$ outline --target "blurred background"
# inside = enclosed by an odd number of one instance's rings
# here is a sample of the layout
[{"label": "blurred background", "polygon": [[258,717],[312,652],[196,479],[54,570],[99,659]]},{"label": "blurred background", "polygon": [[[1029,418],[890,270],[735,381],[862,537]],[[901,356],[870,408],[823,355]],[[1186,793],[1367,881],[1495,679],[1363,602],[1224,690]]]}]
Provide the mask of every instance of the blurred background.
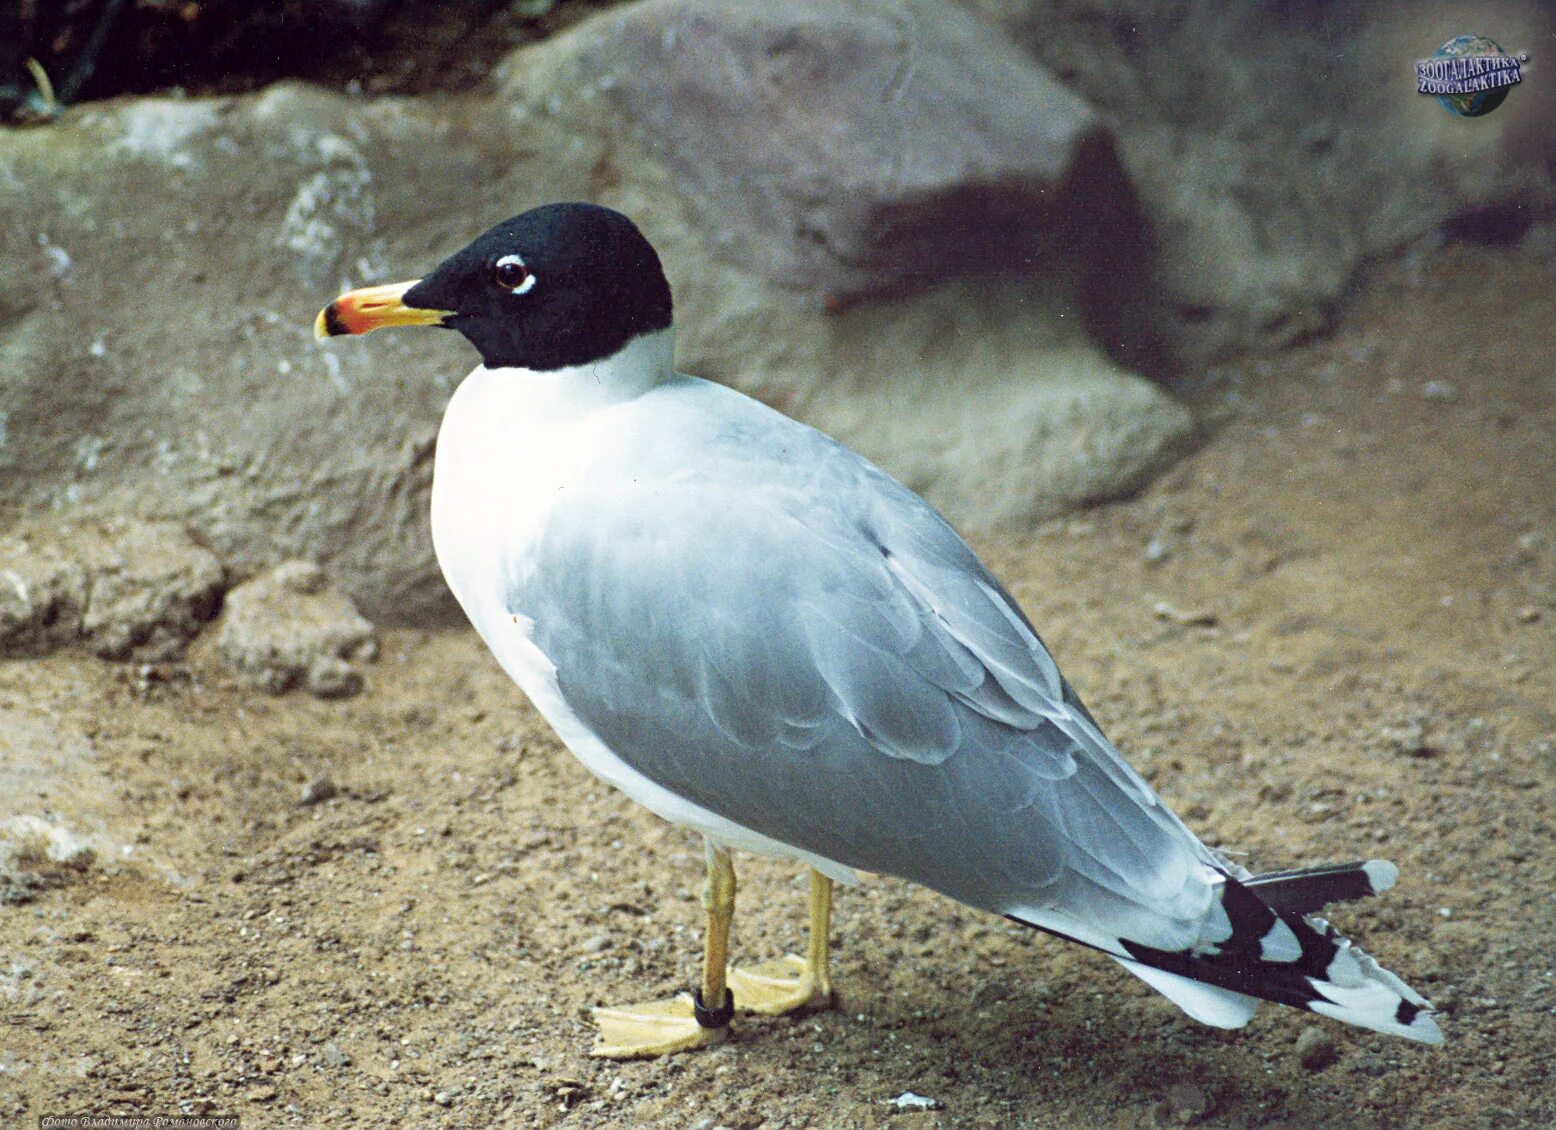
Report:
[{"label": "blurred background", "polygon": [[516,3],[493,0],[255,0],[16,0],[0,8],[0,49],[6,69],[5,106],[11,116],[43,109],[25,60],[34,58],[50,78],[57,98],[65,104],[123,94],[180,91],[208,94],[245,92],[283,78],[302,78],[341,88],[350,85],[371,94],[469,90],[480,83],[500,56],[515,47],[538,40],[609,5],[608,0],[520,0]]},{"label": "blurred background", "polygon": [[[256,1125],[850,1126],[1556,1126],[1548,1063],[1556,833],[1556,7],[1545,0],[1379,2],[1149,0],[0,0],[0,1124],[76,1110],[242,1114]],[[679,367],[734,385],[860,449],[944,511],[1011,587],[1107,730],[1195,830],[1256,870],[1385,854],[1401,865],[1400,887],[1342,922],[1443,1010],[1448,1049],[1426,1054],[1273,1009],[1232,1036],[1193,1025],[1091,960],[885,880],[846,895],[838,916],[843,1011],[750,1032],[711,1055],[609,1069],[585,1058],[587,1008],[633,984],[651,996],[689,981],[695,860],[675,833],[584,778],[463,625],[433,558],[426,511],[442,408],[476,358],[459,336],[411,330],[316,344],[314,314],[345,288],[415,278],[489,226],[537,204],[580,198],[628,211],[660,250],[676,293]],[[1468,115],[1416,91],[1414,64],[1467,35],[1529,57],[1522,80],[1492,112]],[[742,946],[765,957],[794,945],[791,873],[742,863]],[[898,1113],[888,1102],[911,1087],[945,1109]]]},{"label": "blurred background", "polygon": [[[230,566],[247,571],[299,553],[328,566],[372,615],[403,623],[454,618],[432,559],[423,515],[435,422],[464,359],[456,343],[408,335],[356,349],[316,350],[305,335],[310,312],[341,287],[415,276],[490,224],[547,199],[592,198],[629,210],[664,252],[680,301],[684,366],[744,388],[862,448],[972,531],[1016,527],[1140,488],[1203,438],[1205,420],[1175,395],[1237,352],[1269,353],[1327,334],[1368,265],[1451,241],[1550,244],[1556,87],[1539,80],[1552,10],[1536,3],[1398,5],[931,2],[672,3],[133,0],[12,1],[0,8],[0,110],[13,124],[0,137],[0,327],[4,352],[0,508],[128,511],[193,524]],[[1413,90],[1413,61],[1438,48],[1441,28],[1486,26],[1532,58],[1529,80],[1493,115],[1460,118]]]}]

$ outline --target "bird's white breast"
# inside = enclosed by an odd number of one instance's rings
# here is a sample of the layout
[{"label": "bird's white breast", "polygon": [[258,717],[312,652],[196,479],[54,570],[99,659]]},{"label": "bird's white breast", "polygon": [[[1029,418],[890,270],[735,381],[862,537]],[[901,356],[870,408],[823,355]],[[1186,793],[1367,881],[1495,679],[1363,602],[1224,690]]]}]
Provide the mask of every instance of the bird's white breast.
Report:
[{"label": "bird's white breast", "polygon": [[475,620],[475,605],[500,604],[513,578],[529,567],[548,516],[593,464],[599,453],[628,442],[643,423],[634,405],[639,395],[671,374],[672,330],[636,339],[615,356],[595,364],[548,372],[478,367],[460,384],[447,408],[438,441],[432,497],[432,529],[439,562],[456,596]]},{"label": "bird's white breast", "polygon": [[449,405],[438,440],[432,498],[432,525],[435,548],[446,579],[468,612],[472,602],[500,601],[509,577],[528,565],[548,516],[568,487],[584,473],[604,435],[590,426],[593,414],[556,419],[545,389],[527,384],[521,372],[480,368],[466,378]]},{"label": "bird's white breast", "polygon": [[456,598],[501,665],[585,767],[661,817],[693,828],[729,846],[802,859],[838,880],[855,881],[850,869],[764,837],[672,794],[628,766],[584,725],[562,696],[553,663],[532,641],[532,621],[507,599],[516,581],[535,566],[548,519],[607,451],[616,455],[649,441],[653,424],[636,408],[638,395],[672,374],[670,331],[637,339],[614,358],[596,365],[548,373],[478,368],[458,388],[447,409],[438,442],[432,497],[432,530],[438,561]]}]

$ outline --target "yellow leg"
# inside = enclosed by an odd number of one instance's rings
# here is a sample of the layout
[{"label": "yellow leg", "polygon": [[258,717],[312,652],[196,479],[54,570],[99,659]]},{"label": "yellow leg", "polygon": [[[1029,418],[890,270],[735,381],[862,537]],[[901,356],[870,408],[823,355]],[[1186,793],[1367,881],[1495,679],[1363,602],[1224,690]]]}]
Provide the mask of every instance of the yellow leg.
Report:
[{"label": "yellow leg", "polygon": [[829,945],[832,891],[832,880],[812,869],[810,875],[810,925],[806,958],[791,954],[747,969],[731,968],[727,980],[740,1009],[770,1015],[824,1009],[832,1006],[834,993],[829,970]]},{"label": "yellow leg", "polygon": [[736,882],[728,850],[707,843],[707,875],[702,899],[708,918],[702,978],[697,1001],[687,993],[668,1000],[592,1010],[601,1033],[590,1054],[607,1058],[646,1058],[707,1046],[724,1039],[731,1011],[726,982],[729,931],[733,915]]}]

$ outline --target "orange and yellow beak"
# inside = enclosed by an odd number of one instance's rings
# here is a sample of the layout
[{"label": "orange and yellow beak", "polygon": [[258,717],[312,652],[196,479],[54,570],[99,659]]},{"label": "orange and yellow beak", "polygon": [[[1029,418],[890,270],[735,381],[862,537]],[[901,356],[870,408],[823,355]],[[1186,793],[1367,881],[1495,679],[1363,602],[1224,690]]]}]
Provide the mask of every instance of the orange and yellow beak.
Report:
[{"label": "orange and yellow beak", "polygon": [[320,312],[314,323],[315,337],[320,340],[333,336],[363,334],[382,327],[440,325],[453,311],[415,308],[404,304],[403,295],[421,280],[412,280],[401,283],[355,289],[337,298]]}]

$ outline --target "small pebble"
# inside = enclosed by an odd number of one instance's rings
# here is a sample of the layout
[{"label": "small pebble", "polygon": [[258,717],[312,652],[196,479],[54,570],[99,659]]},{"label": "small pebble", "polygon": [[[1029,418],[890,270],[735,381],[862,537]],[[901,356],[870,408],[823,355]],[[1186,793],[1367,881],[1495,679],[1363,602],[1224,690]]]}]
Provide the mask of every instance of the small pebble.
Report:
[{"label": "small pebble", "polygon": [[1458,392],[1456,386],[1449,382],[1440,380],[1432,380],[1423,384],[1420,388],[1420,395],[1425,399],[1439,401],[1450,401],[1456,399]]},{"label": "small pebble", "polygon": [[1215,627],[1219,622],[1218,615],[1211,611],[1181,610],[1164,601],[1158,601],[1153,606],[1153,614],[1159,619],[1166,620],[1183,626],[1204,627]]},{"label": "small pebble", "polygon": [[324,699],[336,699],[354,696],[361,691],[363,684],[362,676],[345,660],[338,656],[318,656],[308,667],[304,680],[305,688],[315,696]]},{"label": "small pebble", "polygon": [[322,1060],[329,1066],[335,1067],[348,1066],[351,1062],[350,1056],[342,1051],[338,1044],[333,1041],[324,1043],[321,1053]]},{"label": "small pebble", "polygon": [[1409,721],[1396,726],[1383,728],[1381,735],[1398,754],[1421,758],[1431,757],[1434,752],[1427,739],[1423,725],[1417,721]]},{"label": "small pebble", "polygon": [[1378,1078],[1388,1075],[1391,1070],[1387,1061],[1381,1055],[1366,1053],[1354,1058],[1350,1064],[1351,1069],[1358,1074]]},{"label": "small pebble", "polygon": [[313,779],[306,783],[301,790],[300,803],[304,806],[309,806],[321,803],[333,798],[338,794],[338,787],[327,777],[321,776]]},{"label": "small pebble", "polygon": [[1303,1068],[1309,1071],[1320,1071],[1334,1064],[1340,1057],[1338,1049],[1326,1031],[1316,1026],[1308,1026],[1302,1031],[1295,1044],[1296,1054]]},{"label": "small pebble", "polygon": [[1011,985],[1007,982],[996,978],[985,982],[979,989],[972,1000],[975,1008],[983,1009],[1005,1000],[1012,996],[1013,992]]},{"label": "small pebble", "polygon": [[910,1091],[906,1091],[888,1103],[898,1111],[929,1111],[939,1109],[941,1105],[937,1100]]},{"label": "small pebble", "polygon": [[1178,1083],[1168,1089],[1167,1102],[1171,1117],[1184,1126],[1201,1120],[1210,1113],[1211,1107],[1210,1099],[1204,1088],[1192,1083]]}]

